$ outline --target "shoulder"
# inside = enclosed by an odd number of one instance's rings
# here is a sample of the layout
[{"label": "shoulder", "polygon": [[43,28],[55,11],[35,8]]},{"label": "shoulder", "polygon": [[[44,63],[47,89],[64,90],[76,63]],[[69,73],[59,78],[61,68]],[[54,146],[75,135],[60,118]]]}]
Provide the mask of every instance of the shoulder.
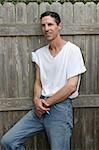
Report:
[{"label": "shoulder", "polygon": [[81,55],[81,51],[79,47],[73,43],[71,42],[68,43],[69,54],[70,56],[74,56],[74,57],[78,55]]},{"label": "shoulder", "polygon": [[71,50],[76,51],[81,49],[75,44],[71,42],[69,42],[68,45]]},{"label": "shoulder", "polygon": [[48,46],[49,45],[42,47],[38,49],[31,53],[32,55],[31,54],[32,58],[32,61],[37,63],[38,65],[41,58],[42,60],[44,56],[44,52],[45,53]]},{"label": "shoulder", "polygon": [[48,45],[44,46],[36,50],[34,51],[36,52],[31,52],[36,54],[39,55],[40,55],[46,52],[46,50],[48,47]]}]

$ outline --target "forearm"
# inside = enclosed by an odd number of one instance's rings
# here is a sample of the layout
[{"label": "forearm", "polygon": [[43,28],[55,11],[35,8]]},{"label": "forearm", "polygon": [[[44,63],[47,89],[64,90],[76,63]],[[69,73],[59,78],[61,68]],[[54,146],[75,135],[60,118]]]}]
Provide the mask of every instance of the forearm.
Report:
[{"label": "forearm", "polygon": [[52,96],[47,99],[47,102],[49,105],[50,106],[63,101],[67,99],[70,95],[76,91],[78,83],[79,77],[80,76],[77,76],[75,77],[68,82],[65,86],[58,91]]},{"label": "forearm", "polygon": [[47,99],[47,101],[50,106],[63,101],[67,99],[75,90],[76,89],[73,89],[67,86],[64,86],[64,87],[52,96]]},{"label": "forearm", "polygon": [[35,85],[34,88],[34,99],[36,97],[40,98],[42,90],[41,86]]},{"label": "forearm", "polygon": [[42,90],[41,84],[40,86],[39,84],[35,82],[34,86],[34,90],[33,103],[36,99],[40,98]]}]

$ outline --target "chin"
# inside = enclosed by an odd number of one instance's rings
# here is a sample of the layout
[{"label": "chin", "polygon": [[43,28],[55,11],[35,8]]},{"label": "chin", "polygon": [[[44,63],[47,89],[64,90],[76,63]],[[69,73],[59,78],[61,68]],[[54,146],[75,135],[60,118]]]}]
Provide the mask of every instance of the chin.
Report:
[{"label": "chin", "polygon": [[55,39],[51,37],[46,37],[47,41],[53,41]]},{"label": "chin", "polygon": [[46,38],[46,40],[50,42],[51,41],[54,39],[50,38]]},{"label": "chin", "polygon": [[52,41],[54,39],[48,38],[47,39],[48,41]]}]

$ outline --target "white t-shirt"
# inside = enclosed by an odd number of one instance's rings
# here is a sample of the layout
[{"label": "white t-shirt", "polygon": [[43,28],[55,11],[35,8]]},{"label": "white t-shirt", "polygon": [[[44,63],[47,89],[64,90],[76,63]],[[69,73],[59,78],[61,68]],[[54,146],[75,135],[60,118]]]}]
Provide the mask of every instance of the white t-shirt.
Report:
[{"label": "white t-shirt", "polygon": [[[42,95],[47,96],[51,96],[57,92],[59,90],[65,85],[66,85],[68,79],[74,76],[84,73],[86,70],[86,68],[85,68],[81,52],[79,48],[80,47],[78,47],[69,41],[63,46],[63,47],[59,53],[54,57],[51,54],[49,50],[49,45],[43,47],[39,49],[35,52],[32,52],[32,61],[36,63],[39,66],[40,70],[40,75],[42,86]],[[70,98],[74,98],[78,96],[78,92],[79,84],[78,82],[78,87],[76,92],[73,93],[70,97]]]}]

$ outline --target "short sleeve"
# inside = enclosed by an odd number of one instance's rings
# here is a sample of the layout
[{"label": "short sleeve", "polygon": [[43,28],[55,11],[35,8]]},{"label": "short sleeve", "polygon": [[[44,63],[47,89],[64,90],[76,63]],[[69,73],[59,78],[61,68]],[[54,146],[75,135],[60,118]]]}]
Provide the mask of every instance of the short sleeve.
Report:
[{"label": "short sleeve", "polygon": [[35,53],[37,52],[32,52],[32,62],[35,62],[38,66],[39,64],[39,59],[37,54]]},{"label": "short sleeve", "polygon": [[86,71],[86,67],[85,69],[83,58],[80,50],[79,47],[76,47],[72,50],[71,50],[69,59],[68,59],[67,74],[67,79],[68,79],[74,76],[84,73]]}]

